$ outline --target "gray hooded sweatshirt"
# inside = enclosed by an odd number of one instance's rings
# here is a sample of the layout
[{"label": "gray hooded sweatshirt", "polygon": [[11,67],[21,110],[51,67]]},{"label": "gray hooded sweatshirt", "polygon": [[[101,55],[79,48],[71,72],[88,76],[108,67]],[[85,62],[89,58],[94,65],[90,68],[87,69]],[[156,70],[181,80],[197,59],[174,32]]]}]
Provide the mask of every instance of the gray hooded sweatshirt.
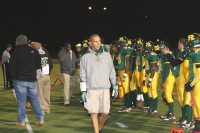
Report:
[{"label": "gray hooded sweatshirt", "polygon": [[80,60],[80,87],[81,91],[93,90],[100,89],[109,89],[111,86],[110,81],[112,84],[112,86],[116,85],[116,74],[111,56],[108,52],[103,52],[105,51],[101,47],[98,53],[97,53],[89,48],[88,52],[84,54]]}]

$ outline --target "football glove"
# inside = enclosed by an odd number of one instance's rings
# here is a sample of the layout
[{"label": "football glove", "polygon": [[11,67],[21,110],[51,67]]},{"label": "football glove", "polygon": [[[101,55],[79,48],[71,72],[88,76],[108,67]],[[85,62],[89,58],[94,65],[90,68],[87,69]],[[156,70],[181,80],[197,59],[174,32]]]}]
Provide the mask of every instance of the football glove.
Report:
[{"label": "football glove", "polygon": [[86,91],[82,91],[82,93],[81,98],[83,102],[87,102],[86,97],[87,99],[87,92]]},{"label": "football glove", "polygon": [[150,88],[152,84],[152,79],[150,77],[147,84],[148,89],[149,88]]},{"label": "football glove", "polygon": [[146,77],[144,77],[142,82],[143,86],[146,86]]},{"label": "football glove", "polygon": [[191,82],[193,81],[191,81],[185,84],[185,91],[187,91],[188,92],[193,90],[194,86],[194,84],[193,86]]},{"label": "football glove", "polygon": [[116,85],[113,87],[112,96],[115,98],[117,98],[118,94],[118,85]]},{"label": "football glove", "polygon": [[125,82],[127,74],[125,72],[122,78],[122,82]]}]

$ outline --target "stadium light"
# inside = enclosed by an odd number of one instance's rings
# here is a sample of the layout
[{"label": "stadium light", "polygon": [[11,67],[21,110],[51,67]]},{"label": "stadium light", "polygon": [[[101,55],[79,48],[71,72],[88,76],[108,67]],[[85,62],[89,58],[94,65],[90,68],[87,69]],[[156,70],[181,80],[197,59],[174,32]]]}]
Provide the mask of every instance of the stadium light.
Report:
[{"label": "stadium light", "polygon": [[92,7],[90,6],[87,8],[90,10],[92,10]]},{"label": "stadium light", "polygon": [[103,8],[104,11],[108,9],[107,8],[106,6],[104,7]]}]

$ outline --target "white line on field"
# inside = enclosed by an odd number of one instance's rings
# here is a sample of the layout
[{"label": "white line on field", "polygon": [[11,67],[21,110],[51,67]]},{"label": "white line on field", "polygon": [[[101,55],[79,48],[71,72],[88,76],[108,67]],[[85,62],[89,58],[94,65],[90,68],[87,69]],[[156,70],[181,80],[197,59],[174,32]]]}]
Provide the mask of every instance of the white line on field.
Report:
[{"label": "white line on field", "polygon": [[114,123],[121,128],[127,128],[128,126],[122,123],[120,123],[116,122],[118,123]]},{"label": "white line on field", "polygon": [[[27,114],[25,120],[27,131],[28,129],[28,133],[34,133],[30,124],[29,123],[29,119],[28,121]],[[16,94],[14,89],[12,89],[15,99],[16,98]],[[17,99],[16,100],[17,102]]]}]

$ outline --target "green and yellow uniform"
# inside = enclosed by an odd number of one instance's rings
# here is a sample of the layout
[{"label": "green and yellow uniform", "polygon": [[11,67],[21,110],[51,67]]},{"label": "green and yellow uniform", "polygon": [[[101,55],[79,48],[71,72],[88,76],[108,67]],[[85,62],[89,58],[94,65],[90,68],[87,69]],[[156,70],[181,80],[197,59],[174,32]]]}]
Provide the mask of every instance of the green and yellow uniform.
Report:
[{"label": "green and yellow uniform", "polygon": [[161,70],[162,68],[161,72],[162,78],[162,83],[164,83],[164,92],[169,108],[169,112],[167,113],[172,113],[173,115],[173,107],[174,103],[173,94],[173,90],[175,83],[174,70],[175,68],[170,65],[170,63],[165,56],[166,55],[161,55],[161,68],[162,66]]},{"label": "green and yellow uniform", "polygon": [[124,94],[126,94],[130,92],[130,87],[129,85],[130,81],[130,77],[131,71],[129,68],[129,72],[127,74],[125,82],[121,82],[123,81],[121,80],[125,72],[126,64],[126,57],[129,56],[131,57],[132,51],[131,49],[127,48],[122,48],[119,53],[118,58],[118,67],[117,67],[119,75],[118,76],[119,93],[119,98],[123,98],[124,96]]},{"label": "green and yellow uniform", "polygon": [[158,55],[154,52],[151,52],[148,56],[148,58],[149,70],[145,72],[147,72],[149,76],[147,78],[147,84],[150,76],[151,78],[152,72],[152,71],[156,71],[155,72],[152,79],[150,88],[148,88],[148,95],[150,99],[150,108],[152,111],[157,110],[158,98],[157,88],[158,88],[159,71],[159,59]]}]

